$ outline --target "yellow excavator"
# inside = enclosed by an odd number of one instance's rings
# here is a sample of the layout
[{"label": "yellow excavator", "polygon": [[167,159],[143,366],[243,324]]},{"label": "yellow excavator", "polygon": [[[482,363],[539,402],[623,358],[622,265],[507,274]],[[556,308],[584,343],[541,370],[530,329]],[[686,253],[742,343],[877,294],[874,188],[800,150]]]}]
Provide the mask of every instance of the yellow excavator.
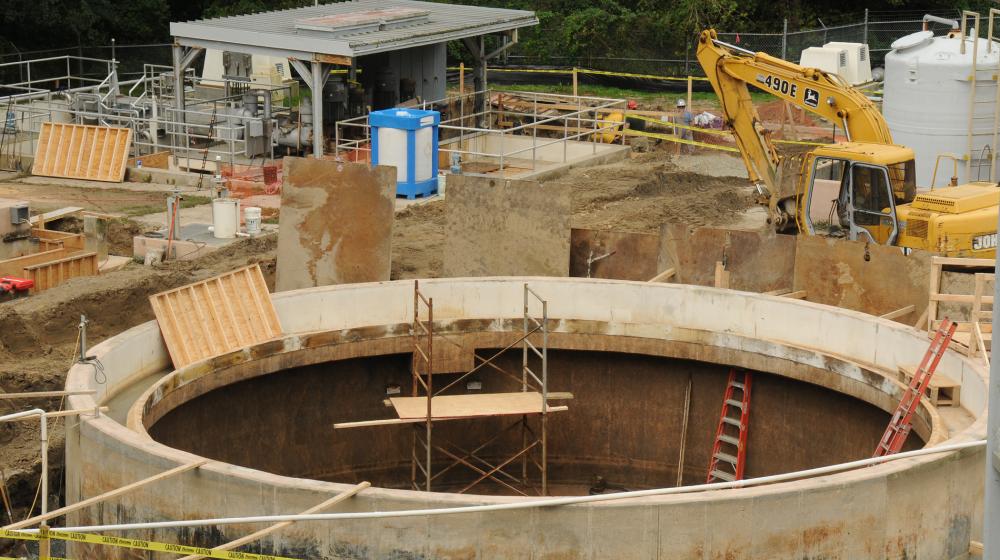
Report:
[{"label": "yellow excavator", "polygon": [[[700,34],[697,57],[721,104],[724,122],[732,131],[751,180],[769,210],[769,222],[779,231],[813,235],[830,235],[957,256],[995,258],[1000,190],[996,183],[978,182],[926,190],[917,195],[913,150],[893,144],[890,131],[878,108],[863,94],[835,74],[806,67],[719,41],[715,30],[706,30]],[[807,152],[785,156],[778,154],[752,103],[748,83],[842,127],[848,141],[820,146]]]}]

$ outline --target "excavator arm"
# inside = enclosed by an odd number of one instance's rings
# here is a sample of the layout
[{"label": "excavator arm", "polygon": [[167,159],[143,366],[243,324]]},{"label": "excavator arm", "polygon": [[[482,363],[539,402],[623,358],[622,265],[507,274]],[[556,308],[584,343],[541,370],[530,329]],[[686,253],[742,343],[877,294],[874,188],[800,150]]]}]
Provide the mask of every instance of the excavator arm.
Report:
[{"label": "excavator arm", "polygon": [[839,76],[813,68],[808,68],[762,53],[756,53],[719,41],[715,30],[706,30],[700,35],[697,57],[719,99],[725,122],[732,130],[752,182],[760,186],[762,182],[774,197],[779,191],[779,173],[781,161],[752,103],[747,83],[842,126],[849,141],[892,144],[891,134],[882,115],[866,96],[843,81]]}]

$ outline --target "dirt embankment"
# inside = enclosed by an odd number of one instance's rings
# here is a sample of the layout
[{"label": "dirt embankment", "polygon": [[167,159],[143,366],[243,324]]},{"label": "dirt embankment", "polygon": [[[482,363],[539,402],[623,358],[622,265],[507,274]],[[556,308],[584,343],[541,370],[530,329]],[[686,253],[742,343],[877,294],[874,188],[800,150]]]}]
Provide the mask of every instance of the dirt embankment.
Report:
[{"label": "dirt embankment", "polygon": [[[154,317],[147,298],[152,294],[206,278],[255,262],[260,263],[269,287],[273,287],[276,235],[244,240],[193,261],[167,263],[153,268],[133,264],[120,271],[95,277],[80,278],[28,298],[0,305],[0,393],[58,390],[64,386],[66,372],[75,359],[80,314],[86,315],[89,321],[88,344],[92,345]],[[37,422],[24,421],[0,426],[0,465],[14,509],[14,517],[24,516],[36,493],[39,471],[39,427]],[[59,496],[62,464],[63,421],[50,422],[50,453],[54,496]],[[36,406],[54,410],[60,407],[60,399],[38,400],[0,400],[0,414]],[[9,522],[7,511],[0,510],[2,525]]]}]

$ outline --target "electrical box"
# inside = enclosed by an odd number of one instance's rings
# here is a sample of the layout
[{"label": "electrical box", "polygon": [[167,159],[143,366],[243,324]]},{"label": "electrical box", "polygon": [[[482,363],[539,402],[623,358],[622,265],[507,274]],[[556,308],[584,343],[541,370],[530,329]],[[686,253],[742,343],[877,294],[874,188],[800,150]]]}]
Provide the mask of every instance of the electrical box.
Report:
[{"label": "electrical box", "polygon": [[0,199],[0,240],[9,240],[22,238],[30,235],[30,210],[29,203],[25,201],[8,199]]},{"label": "electrical box", "polygon": [[868,46],[862,43],[836,42],[830,42],[824,45],[824,48],[828,48],[841,49],[847,52],[847,65],[846,75],[841,74],[850,84],[854,85],[867,83],[872,81],[871,65]]},{"label": "electrical box", "polygon": [[826,72],[838,74],[847,81],[848,65],[848,54],[846,50],[823,47],[810,47],[803,50],[799,64],[805,67],[817,68]]}]

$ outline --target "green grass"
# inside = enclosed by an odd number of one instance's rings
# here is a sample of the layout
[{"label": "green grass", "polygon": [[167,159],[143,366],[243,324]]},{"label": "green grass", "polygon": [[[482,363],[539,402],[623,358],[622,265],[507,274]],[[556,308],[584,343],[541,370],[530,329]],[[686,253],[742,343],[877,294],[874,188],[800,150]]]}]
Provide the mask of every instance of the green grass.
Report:
[{"label": "green grass", "polygon": [[[596,85],[583,85],[578,87],[578,95],[585,96],[628,99],[649,104],[660,102],[667,103],[671,106],[680,98],[686,98],[686,93],[651,92]],[[490,84],[490,89],[501,91],[518,91],[572,95],[572,85],[530,84],[506,85]],[[717,102],[717,96],[712,92],[697,92],[692,92],[692,101],[704,101]],[[751,91],[751,96],[755,103],[761,103],[771,101],[777,98],[763,92]]]},{"label": "green grass", "polygon": [[[133,217],[164,212],[166,211],[166,203],[158,205],[153,204],[127,207],[121,209],[121,213],[129,217]],[[181,201],[180,209],[184,209],[211,203],[212,199],[204,196],[188,195],[184,195]]]}]

